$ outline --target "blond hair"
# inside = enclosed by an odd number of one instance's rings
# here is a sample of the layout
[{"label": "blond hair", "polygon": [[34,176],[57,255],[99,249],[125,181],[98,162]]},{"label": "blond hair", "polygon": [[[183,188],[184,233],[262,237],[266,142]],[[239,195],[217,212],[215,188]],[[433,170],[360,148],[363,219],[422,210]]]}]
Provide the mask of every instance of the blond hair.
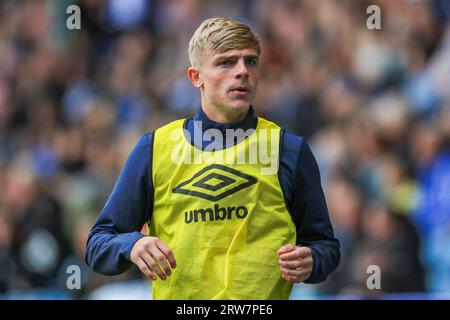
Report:
[{"label": "blond hair", "polygon": [[260,40],[256,34],[252,32],[249,26],[241,22],[227,18],[211,18],[204,21],[197,29],[190,40],[188,49],[190,62],[193,67],[199,67],[204,57],[209,50],[219,53],[223,53],[230,50],[237,49],[246,49],[250,48],[256,50],[259,56],[261,52]]}]

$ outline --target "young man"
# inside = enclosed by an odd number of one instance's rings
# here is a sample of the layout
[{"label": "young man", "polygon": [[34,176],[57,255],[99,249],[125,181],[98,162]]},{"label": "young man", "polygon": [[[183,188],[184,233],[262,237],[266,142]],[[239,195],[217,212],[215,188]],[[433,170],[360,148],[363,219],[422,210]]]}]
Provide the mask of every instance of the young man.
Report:
[{"label": "young man", "polygon": [[[260,74],[260,41],[247,25],[230,19],[216,18],[204,21],[195,32],[189,44],[190,67],[187,72],[189,79],[201,91],[202,105],[194,118],[177,120],[142,136],[129,157],[115,187],[88,238],[86,261],[97,273],[116,274],[126,271],[133,262],[149,278],[153,280],[153,299],[288,299],[294,282],[316,283],[324,281],[337,267],[340,259],[339,242],[334,236],[320,182],[320,175],[313,155],[304,139],[286,132],[273,123],[255,116],[252,106]],[[139,231],[147,221],[150,235],[144,236]]]}]

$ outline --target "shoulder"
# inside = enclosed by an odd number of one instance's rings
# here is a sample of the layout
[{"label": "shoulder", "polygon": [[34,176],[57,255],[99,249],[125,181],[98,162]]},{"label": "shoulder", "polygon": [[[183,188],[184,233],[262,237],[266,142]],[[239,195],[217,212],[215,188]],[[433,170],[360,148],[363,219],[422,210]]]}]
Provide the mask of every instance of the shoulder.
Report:
[{"label": "shoulder", "polygon": [[148,146],[150,145],[153,138],[154,132],[155,131],[149,131],[151,132],[147,132],[143,133],[138,141],[137,145],[140,146]]},{"label": "shoulder", "polygon": [[289,181],[291,179],[295,176],[295,173],[298,169],[298,163],[301,156],[301,151],[302,147],[305,142],[304,137],[296,135],[283,129],[281,133],[280,150],[280,169],[283,176],[287,175]]},{"label": "shoulder", "polygon": [[189,118],[182,118],[180,119],[174,120],[154,130],[154,134],[155,133],[158,135],[171,131],[175,129],[183,129],[183,126],[188,119]]},{"label": "shoulder", "polygon": [[306,143],[306,139],[302,136],[297,135],[283,129],[282,136],[282,152],[284,153],[295,154],[299,154],[299,153],[302,148]]},{"label": "shoulder", "polygon": [[288,131],[276,123],[261,117],[258,117],[258,127],[263,128],[276,128],[281,130],[281,141],[280,141],[282,153],[299,153],[302,146],[305,141],[305,138]]},{"label": "shoulder", "polygon": [[276,123],[261,117],[257,117],[257,128],[262,129],[281,129],[279,130],[283,129],[277,124]]},{"label": "shoulder", "polygon": [[284,132],[284,135],[282,145],[282,152],[294,161],[299,167],[303,167],[303,170],[309,170],[313,167],[317,167],[317,162],[314,154],[306,138],[302,136],[299,136],[289,132]]},{"label": "shoulder", "polygon": [[160,136],[165,136],[175,129],[178,128],[183,129],[183,125],[186,120],[189,120],[186,118],[181,118],[183,119],[178,119],[170,122],[161,126],[154,130],[150,131],[148,131],[142,134],[137,144],[137,147],[153,147],[153,142],[155,138],[155,136],[162,137]]},{"label": "shoulder", "polygon": [[306,138],[287,131],[283,133],[281,145],[281,149],[280,156],[282,164],[285,163],[285,165],[289,167],[291,171],[300,172],[304,172],[309,173],[317,171],[318,165],[314,154],[310,147]]}]

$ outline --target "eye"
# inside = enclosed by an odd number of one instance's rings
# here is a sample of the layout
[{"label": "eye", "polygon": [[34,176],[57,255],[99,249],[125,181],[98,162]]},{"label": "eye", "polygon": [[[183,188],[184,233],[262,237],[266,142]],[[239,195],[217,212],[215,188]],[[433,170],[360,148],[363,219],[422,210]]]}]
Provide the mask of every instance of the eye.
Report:
[{"label": "eye", "polygon": [[247,59],[246,60],[246,64],[253,66],[255,66],[259,63],[258,62],[256,59],[252,58],[249,58]]},{"label": "eye", "polygon": [[219,61],[218,65],[225,66],[229,66],[233,63],[232,62],[231,60],[224,60],[220,62]]}]

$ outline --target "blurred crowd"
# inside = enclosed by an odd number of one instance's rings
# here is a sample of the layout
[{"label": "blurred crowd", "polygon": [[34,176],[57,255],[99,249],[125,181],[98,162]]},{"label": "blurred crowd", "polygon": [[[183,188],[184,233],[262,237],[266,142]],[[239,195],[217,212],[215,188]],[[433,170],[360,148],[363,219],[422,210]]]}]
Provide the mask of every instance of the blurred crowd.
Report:
[{"label": "blurred crowd", "polygon": [[[318,161],[331,219],[342,248],[341,266],[324,284],[310,286],[317,296],[401,292],[450,292],[450,1],[372,0],[303,0],[208,1],[204,0],[1,0],[0,8],[0,298],[21,297],[35,291],[35,297],[88,298],[107,284],[131,282],[144,279],[135,268],[119,276],[107,277],[92,273],[84,264],[84,250],[88,232],[108,197],[127,157],[140,135],[178,118],[193,115],[200,106],[200,95],[186,77],[188,40],[201,21],[212,16],[232,17],[249,23],[262,39],[262,76],[254,106],[256,112],[308,140]],[[67,7],[76,3],[81,9],[81,31],[66,28]],[[366,9],[371,3],[381,7],[381,30],[368,30]],[[82,278],[81,290],[67,290],[68,265],[80,265]],[[366,284],[369,265],[379,266],[381,271],[381,290],[370,291]]]}]

